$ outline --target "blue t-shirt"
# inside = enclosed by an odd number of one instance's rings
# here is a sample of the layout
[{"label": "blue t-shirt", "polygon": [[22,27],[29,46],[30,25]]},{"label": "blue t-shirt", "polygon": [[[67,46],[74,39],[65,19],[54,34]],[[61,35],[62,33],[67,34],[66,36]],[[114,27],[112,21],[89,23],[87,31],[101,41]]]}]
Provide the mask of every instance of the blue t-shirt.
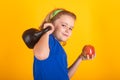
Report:
[{"label": "blue t-shirt", "polygon": [[38,60],[35,56],[34,59],[33,72],[34,76],[34,80],[69,80],[68,74],[67,63],[67,57],[65,52],[61,45],[55,38],[53,35],[50,35],[49,38],[49,46],[50,50],[49,57],[47,59],[43,60]]}]

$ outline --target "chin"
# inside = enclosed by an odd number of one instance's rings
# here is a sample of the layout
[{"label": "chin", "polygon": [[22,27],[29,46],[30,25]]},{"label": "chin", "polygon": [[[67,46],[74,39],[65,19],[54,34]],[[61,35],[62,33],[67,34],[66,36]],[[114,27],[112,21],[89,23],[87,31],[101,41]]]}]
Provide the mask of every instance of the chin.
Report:
[{"label": "chin", "polygon": [[65,41],[67,41],[67,39],[63,38],[65,39],[60,40],[64,42]]},{"label": "chin", "polygon": [[56,38],[61,42],[64,42],[68,40],[68,37],[65,37],[64,36]]}]

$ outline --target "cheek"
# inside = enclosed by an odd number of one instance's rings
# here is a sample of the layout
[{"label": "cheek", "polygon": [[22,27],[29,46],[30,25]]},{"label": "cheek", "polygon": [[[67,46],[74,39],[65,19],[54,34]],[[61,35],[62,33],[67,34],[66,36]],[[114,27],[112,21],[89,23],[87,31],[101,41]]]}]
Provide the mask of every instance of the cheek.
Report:
[{"label": "cheek", "polygon": [[57,35],[62,33],[63,31],[64,33],[64,30],[58,27],[56,27],[55,30],[55,32]]},{"label": "cheek", "polygon": [[56,30],[62,32],[66,30],[64,29],[63,28],[59,26],[59,27],[56,28]]}]

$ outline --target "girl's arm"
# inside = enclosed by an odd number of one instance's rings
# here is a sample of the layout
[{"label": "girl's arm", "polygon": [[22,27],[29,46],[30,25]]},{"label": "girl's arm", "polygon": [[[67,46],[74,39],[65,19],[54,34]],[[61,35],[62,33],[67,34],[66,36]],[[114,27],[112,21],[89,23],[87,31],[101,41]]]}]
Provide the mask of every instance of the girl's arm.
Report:
[{"label": "girl's arm", "polygon": [[69,78],[71,78],[80,64],[82,60],[82,57],[80,55],[75,61],[68,69],[68,74]]},{"label": "girl's arm", "polygon": [[34,54],[37,59],[42,60],[47,59],[49,55],[50,50],[49,47],[49,36],[54,30],[54,26],[50,23],[45,23],[43,28],[47,28],[45,27],[51,26],[51,30],[45,33],[39,40],[35,45],[33,49]]},{"label": "girl's arm", "polygon": [[47,33],[45,33],[39,40],[34,47],[33,51],[36,58],[40,60],[44,60],[44,59],[48,58],[50,50],[49,47],[49,42],[48,44],[49,40],[49,34]]},{"label": "girl's arm", "polygon": [[74,74],[79,65],[80,65],[81,61],[86,60],[91,60],[96,56],[92,56],[91,59],[89,55],[84,56],[85,53],[83,51],[80,55],[75,61],[68,69],[68,75],[70,79]]}]

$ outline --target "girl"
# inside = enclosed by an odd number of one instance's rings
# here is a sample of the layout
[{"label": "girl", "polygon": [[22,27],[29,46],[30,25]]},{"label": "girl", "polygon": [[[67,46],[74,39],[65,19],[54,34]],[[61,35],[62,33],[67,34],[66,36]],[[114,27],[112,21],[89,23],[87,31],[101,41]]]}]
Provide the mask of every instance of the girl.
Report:
[{"label": "girl", "polygon": [[81,54],[72,65],[68,68],[67,62],[67,58],[66,53],[63,48],[60,42],[64,42],[71,36],[74,25],[76,19],[76,15],[73,13],[64,9],[56,9],[49,13],[43,22],[41,26],[41,28],[45,28],[49,26],[51,27],[51,30],[44,34],[36,44],[34,47],[33,51],[34,53],[34,64],[33,66],[34,80],[68,80],[72,77],[78,66],[83,59],[89,59],[89,57],[85,57]]}]

